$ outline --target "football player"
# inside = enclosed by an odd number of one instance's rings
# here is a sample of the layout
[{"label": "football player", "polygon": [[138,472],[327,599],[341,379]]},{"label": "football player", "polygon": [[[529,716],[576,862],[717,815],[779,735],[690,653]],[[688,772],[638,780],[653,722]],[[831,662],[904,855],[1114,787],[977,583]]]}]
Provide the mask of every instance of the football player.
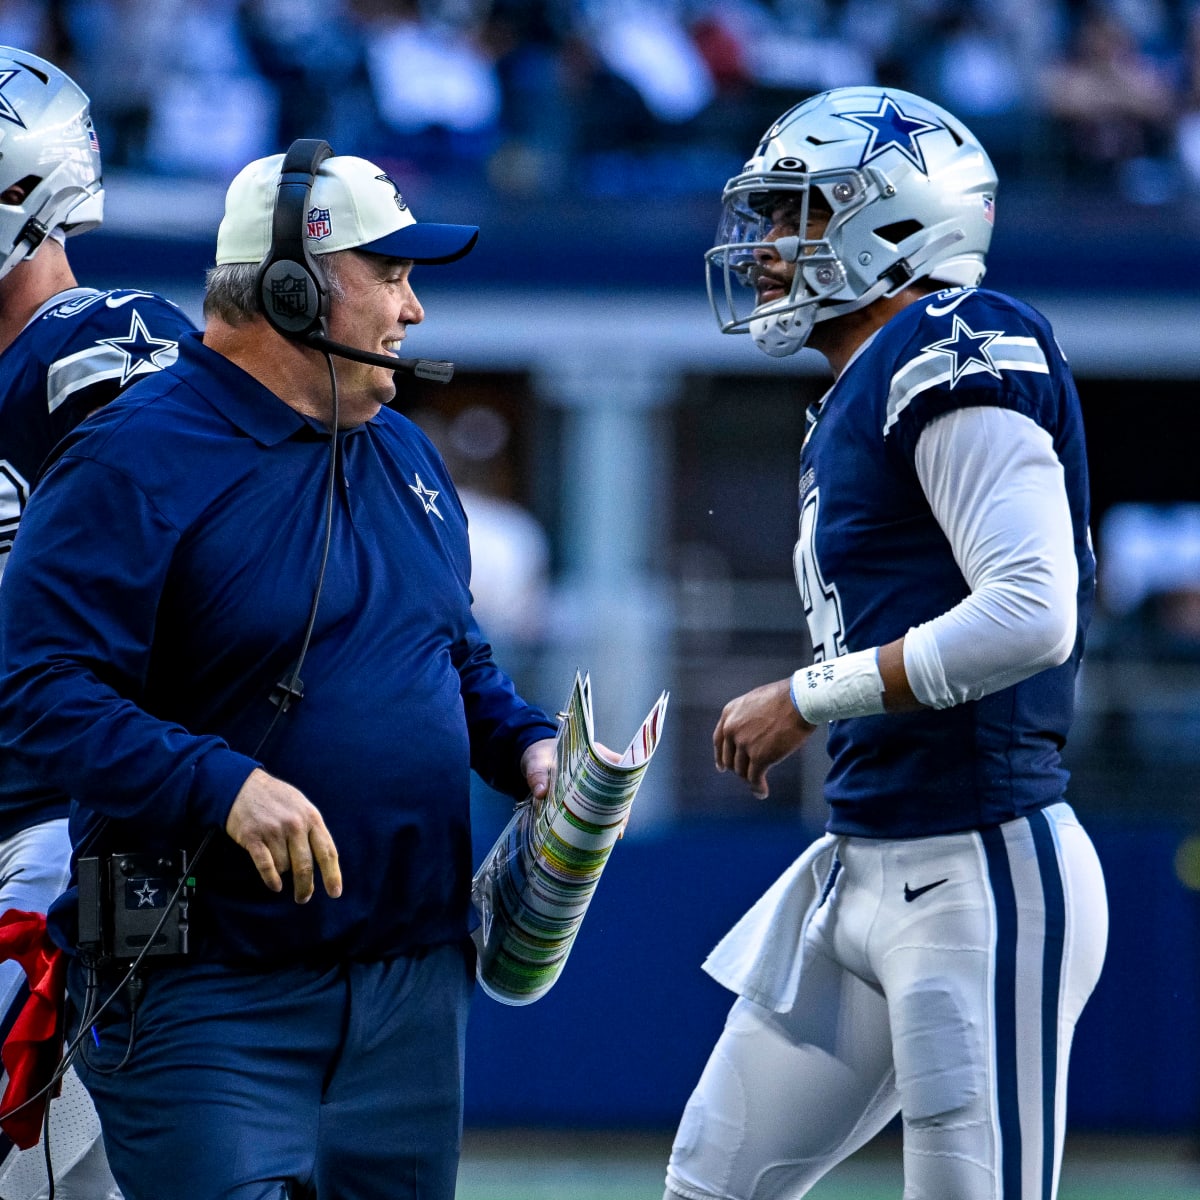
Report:
[{"label": "football player", "polygon": [[[194,327],[182,311],[161,297],[139,290],[102,291],[79,286],[68,259],[64,239],[101,225],[103,202],[100,153],[86,94],[56,66],[20,49],[0,46],[0,573],[6,560],[29,492],[59,438],[128,385],[175,360],[179,337]],[[14,763],[0,768],[0,908],[44,912],[67,884],[69,852],[66,805],[45,802],[34,779],[24,778]],[[103,1200],[120,1195],[109,1174],[92,1104],[72,1073],[64,1083],[63,1097],[51,1105],[50,1143],[54,1161],[58,1199]],[[49,1194],[42,1147],[19,1152],[0,1136],[6,1156],[0,1168],[0,1195],[13,1200]],[[0,965],[0,1010],[5,1034],[24,1000],[24,974],[14,961]]]},{"label": "football player", "polygon": [[797,103],[768,129],[742,172],[726,184],[717,245],[707,254],[710,296],[723,332],[746,332],[772,357],[812,347],[828,360],[835,382],[810,412],[801,455],[796,573],[816,661],[727,703],[714,730],[715,761],[765,797],[770,768],[828,726],[827,828],[711,953],[705,969],[739,996],[679,1125],[667,1175],[667,1200],[793,1200],[902,1113],[906,1196],[950,1200],[1051,1200],[1058,1186],[1064,1132],[1067,1059],[1075,1023],[1101,971],[1108,933],[1102,868],[1066,797],[1061,758],[1095,588],[1083,424],[1070,369],[1046,319],[1026,304],[980,287],[995,216],[996,173],[980,142],[948,111],[902,90],[851,86]]}]

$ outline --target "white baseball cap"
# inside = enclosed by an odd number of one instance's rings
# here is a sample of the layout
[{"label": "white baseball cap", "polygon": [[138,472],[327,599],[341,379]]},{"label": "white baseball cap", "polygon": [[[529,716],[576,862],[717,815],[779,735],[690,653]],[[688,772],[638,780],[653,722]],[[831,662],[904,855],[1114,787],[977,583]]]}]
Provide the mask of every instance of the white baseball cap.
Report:
[{"label": "white baseball cap", "polygon": [[[355,156],[331,156],[320,162],[304,218],[304,239],[310,252],[318,255],[351,249],[432,264],[453,262],[469,252],[478,238],[477,226],[418,223],[391,177],[375,164]],[[251,162],[236,175],[227,192],[225,212],[217,233],[216,264],[260,263],[270,251],[272,223],[284,154],[278,154]]]}]

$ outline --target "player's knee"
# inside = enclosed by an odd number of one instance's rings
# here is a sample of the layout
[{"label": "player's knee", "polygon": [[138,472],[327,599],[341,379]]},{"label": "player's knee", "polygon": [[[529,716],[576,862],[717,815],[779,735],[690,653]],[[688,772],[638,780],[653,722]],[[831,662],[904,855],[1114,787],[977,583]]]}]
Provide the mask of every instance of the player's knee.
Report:
[{"label": "player's knee", "polygon": [[938,1125],[959,1117],[983,1092],[985,1079],[984,1046],[980,1017],[972,1012],[952,980],[934,977],[921,982],[892,1004],[892,1020],[897,1087],[906,1123],[914,1125]]}]

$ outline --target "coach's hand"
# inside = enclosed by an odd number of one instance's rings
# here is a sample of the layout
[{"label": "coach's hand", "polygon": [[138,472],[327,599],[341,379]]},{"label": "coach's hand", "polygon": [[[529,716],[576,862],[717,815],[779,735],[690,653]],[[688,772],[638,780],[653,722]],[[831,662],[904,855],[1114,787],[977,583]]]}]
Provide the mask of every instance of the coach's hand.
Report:
[{"label": "coach's hand", "polygon": [[548,738],[530,744],[523,753],[521,760],[521,769],[532,797],[536,800],[540,800],[548,794],[554,771],[556,754],[556,738]]},{"label": "coach's hand", "polygon": [[294,787],[256,768],[247,779],[234,800],[224,828],[230,837],[248,852],[266,886],[277,893],[283,890],[282,875],[290,870],[293,876],[294,897],[297,903],[306,903],[314,893],[315,871],[319,869],[327,895],[335,898],[341,895],[342,883],[337,850],[318,810]]},{"label": "coach's hand", "polygon": [[716,767],[719,771],[732,770],[748,782],[755,797],[764,798],[769,794],[766,776],[771,767],[798,749],[816,728],[804,720],[795,709],[790,696],[790,678],[755,689],[729,702],[724,708],[714,731],[713,740]]}]

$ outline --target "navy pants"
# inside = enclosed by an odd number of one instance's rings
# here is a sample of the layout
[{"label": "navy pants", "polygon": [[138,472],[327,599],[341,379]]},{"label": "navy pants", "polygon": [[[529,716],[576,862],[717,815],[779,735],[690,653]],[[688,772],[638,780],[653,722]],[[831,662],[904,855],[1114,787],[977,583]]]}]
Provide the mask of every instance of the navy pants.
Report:
[{"label": "navy pants", "polygon": [[[134,1046],[127,1064],[109,1075],[125,1053],[129,1031],[129,1006],[123,996],[102,1015],[77,1068],[98,1109],[111,1168],[127,1200],[448,1200],[453,1198],[461,1142],[463,1065],[466,1020],[473,983],[473,957],[466,942],[382,962],[345,964],[331,968],[294,967],[258,972],[202,963],[149,970],[137,1010]],[[72,976],[72,999],[82,1000]]]}]

